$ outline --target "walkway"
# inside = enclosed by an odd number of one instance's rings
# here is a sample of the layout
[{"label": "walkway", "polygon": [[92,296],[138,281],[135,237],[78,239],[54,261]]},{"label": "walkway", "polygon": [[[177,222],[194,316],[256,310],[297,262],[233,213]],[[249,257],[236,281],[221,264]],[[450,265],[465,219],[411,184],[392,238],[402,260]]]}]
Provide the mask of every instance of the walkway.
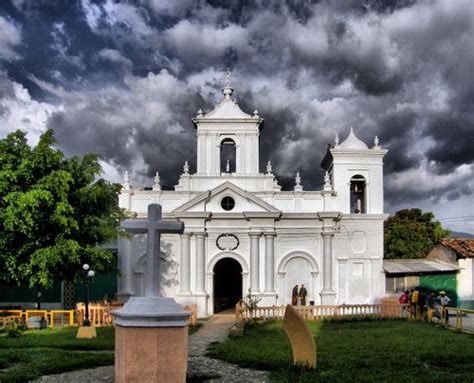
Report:
[{"label": "walkway", "polygon": [[[227,339],[228,330],[234,324],[234,314],[219,314],[212,317],[195,333],[189,336],[188,383],[209,382],[209,383],[220,382],[246,382],[258,383],[269,381],[267,372],[241,368],[236,365],[210,358],[205,356],[207,347],[213,342],[221,342]],[[114,366],[105,366],[97,368],[76,371],[54,375],[43,376],[34,383],[114,383]]]},{"label": "walkway", "polygon": [[208,345],[213,342],[221,342],[227,339],[228,331],[235,321],[235,316],[232,314],[217,314],[212,317],[205,323],[203,327],[189,337],[188,382],[265,382],[269,381],[267,372],[241,368],[236,365],[232,364],[205,356]]}]

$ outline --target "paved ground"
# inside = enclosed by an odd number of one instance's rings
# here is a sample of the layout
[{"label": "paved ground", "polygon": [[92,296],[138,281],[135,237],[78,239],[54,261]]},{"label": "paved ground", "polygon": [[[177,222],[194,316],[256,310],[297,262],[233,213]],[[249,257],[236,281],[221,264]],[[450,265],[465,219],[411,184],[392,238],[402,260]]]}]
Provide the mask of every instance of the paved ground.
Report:
[{"label": "paved ground", "polygon": [[[210,358],[205,356],[207,346],[212,342],[220,342],[226,339],[228,331],[234,322],[234,314],[224,314],[212,316],[196,333],[190,335],[189,340],[188,383],[211,382],[268,382],[268,376],[266,372],[240,368],[240,367],[226,362]],[[36,383],[110,383],[114,382],[114,366],[106,366],[92,369],[80,370],[61,374],[44,376],[34,382]]]},{"label": "paved ground", "polygon": [[[269,381],[267,372],[241,368],[236,365],[210,358],[205,356],[207,346],[212,342],[220,342],[226,339],[228,331],[234,322],[234,314],[222,314],[213,316],[199,331],[190,336],[189,343],[189,353],[188,374],[190,382],[204,381],[209,382],[265,382]],[[211,379],[203,380],[207,377]]]},{"label": "paved ground", "polygon": [[[462,329],[470,332],[474,332],[474,314],[467,314],[462,317]],[[455,327],[456,327],[456,317],[453,312],[453,314],[449,316],[449,322],[450,326]]]}]

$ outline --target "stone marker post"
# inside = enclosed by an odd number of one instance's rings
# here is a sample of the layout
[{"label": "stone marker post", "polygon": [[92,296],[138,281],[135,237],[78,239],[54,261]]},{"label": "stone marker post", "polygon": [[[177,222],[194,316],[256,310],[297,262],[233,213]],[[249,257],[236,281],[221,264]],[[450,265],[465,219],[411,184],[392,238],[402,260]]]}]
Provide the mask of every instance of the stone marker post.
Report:
[{"label": "stone marker post", "polygon": [[172,298],[159,297],[160,275],[160,234],[165,233],[183,234],[184,224],[180,222],[166,222],[161,219],[162,210],[160,204],[149,204],[148,209],[148,219],[126,219],[122,225],[127,232],[138,234],[147,233],[145,284],[145,297],[131,297],[121,309],[112,311],[116,330],[115,351],[115,382],[119,383],[144,382],[185,382],[187,367],[188,335],[187,320],[191,313],[185,311]]}]

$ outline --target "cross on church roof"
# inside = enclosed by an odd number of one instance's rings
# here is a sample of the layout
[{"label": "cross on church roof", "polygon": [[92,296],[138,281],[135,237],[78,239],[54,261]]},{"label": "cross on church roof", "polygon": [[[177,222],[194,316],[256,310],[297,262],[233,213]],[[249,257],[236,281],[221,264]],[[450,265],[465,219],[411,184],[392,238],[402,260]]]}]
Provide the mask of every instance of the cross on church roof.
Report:
[{"label": "cross on church roof", "polygon": [[228,67],[225,73],[225,87],[230,87],[230,82],[232,74],[232,73]]},{"label": "cross on church roof", "polygon": [[147,265],[145,271],[145,296],[159,296],[160,274],[160,263],[159,259],[160,253],[160,236],[164,233],[169,233],[182,234],[184,231],[184,222],[168,221],[162,220],[162,207],[158,204],[150,204],[148,207],[148,215],[147,219],[127,219],[123,221],[122,225],[126,232],[137,234],[147,234],[146,257]]}]

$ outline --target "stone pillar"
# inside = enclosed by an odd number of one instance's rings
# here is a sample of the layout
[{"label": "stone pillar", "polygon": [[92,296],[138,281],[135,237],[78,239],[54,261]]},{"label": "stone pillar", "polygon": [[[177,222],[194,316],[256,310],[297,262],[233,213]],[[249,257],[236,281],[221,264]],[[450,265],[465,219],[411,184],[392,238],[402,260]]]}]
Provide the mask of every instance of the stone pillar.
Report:
[{"label": "stone pillar", "polygon": [[115,383],[142,382],[179,382],[184,383],[186,379],[188,351],[188,327],[187,323],[190,313],[186,311],[171,298],[148,296],[150,297],[131,297],[127,303],[120,309],[111,312],[115,319]]},{"label": "stone pillar", "polygon": [[275,293],[274,278],[274,240],[276,233],[274,232],[268,232],[264,233],[265,239],[265,293]]},{"label": "stone pillar", "polygon": [[251,292],[259,294],[260,292],[259,284],[260,276],[260,243],[259,243],[261,232],[249,232],[250,240],[250,276],[251,282],[250,284]]},{"label": "stone pillar", "polygon": [[190,294],[190,241],[191,233],[183,233],[181,236],[181,250],[180,273],[180,293],[186,294]]},{"label": "stone pillar", "polygon": [[205,294],[205,238],[207,234],[204,231],[199,233],[194,233],[196,240],[196,289],[195,293],[201,294]]},{"label": "stone pillar", "polygon": [[120,275],[118,277],[118,291],[116,295],[120,299],[125,302],[134,294],[134,289],[133,282],[134,278],[133,271],[132,240],[132,239],[118,239],[118,266],[121,271]]}]

